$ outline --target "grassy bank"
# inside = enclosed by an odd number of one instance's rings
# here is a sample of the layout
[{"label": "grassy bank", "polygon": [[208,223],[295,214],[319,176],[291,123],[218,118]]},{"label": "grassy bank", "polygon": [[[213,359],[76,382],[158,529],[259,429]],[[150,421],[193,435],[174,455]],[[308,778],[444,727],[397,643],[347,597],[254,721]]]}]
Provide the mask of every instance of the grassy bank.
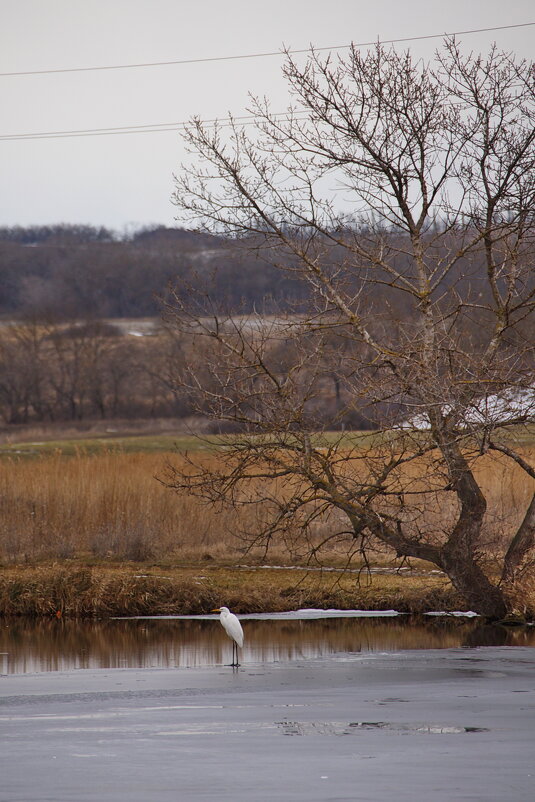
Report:
[{"label": "grassy bank", "polygon": [[[158,481],[169,461],[176,463],[183,458],[171,448],[171,440],[187,449],[192,443],[168,436],[132,438],[112,444],[94,440],[92,449],[75,440],[23,444],[33,453],[7,454],[0,461],[0,615],[40,615],[95,616],[205,612],[223,603],[239,612],[278,611],[302,607],[385,609],[418,612],[434,609],[458,609],[462,604],[442,575],[375,574],[359,581],[355,573],[237,568],[242,564],[274,564],[303,566],[307,543],[299,543],[299,532],[291,544],[275,541],[267,558],[259,549],[250,551],[238,532],[257,532],[258,506],[252,505],[238,511],[217,511],[189,495],[175,495]],[[506,468],[501,459],[481,458],[477,475],[490,501],[483,549],[490,561],[499,553],[528,505],[533,483],[519,468]],[[517,608],[532,618],[535,614],[535,582],[518,589]],[[346,563],[346,543],[341,543],[323,555],[324,564],[334,569]],[[208,441],[194,441],[198,449],[204,444],[203,460],[217,464],[218,455]],[[372,555],[375,565],[395,565],[392,554],[384,552]],[[334,523],[323,521],[317,535],[321,538]],[[523,450],[532,459],[533,445],[526,442]]]},{"label": "grassy bank", "polygon": [[445,578],[439,575],[411,576],[396,574],[361,576],[332,572],[310,572],[286,569],[197,566],[168,568],[140,566],[107,566],[57,565],[53,564],[36,567],[11,567],[0,572],[0,615],[10,615],[80,617],[101,617],[128,615],[200,614],[224,603],[238,613],[255,612],[275,612],[306,607],[350,609],[396,609],[403,612],[421,612],[432,609],[458,609],[461,602],[451,590]]}]

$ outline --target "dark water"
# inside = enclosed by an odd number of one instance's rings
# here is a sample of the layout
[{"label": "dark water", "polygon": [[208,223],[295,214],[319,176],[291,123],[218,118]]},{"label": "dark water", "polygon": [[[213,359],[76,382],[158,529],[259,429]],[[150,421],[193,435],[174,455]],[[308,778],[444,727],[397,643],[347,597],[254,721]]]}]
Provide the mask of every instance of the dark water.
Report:
[{"label": "dark water", "polygon": [[[231,644],[215,616],[212,620],[189,618],[108,620],[96,622],[61,620],[0,619],[0,674],[68,670],[85,668],[166,667],[197,667],[229,663],[231,658]],[[282,662],[362,652],[505,645],[535,647],[535,627],[510,627],[484,625],[475,618],[397,616],[386,618],[323,618],[316,620],[293,618],[266,620],[242,619],[246,645],[240,657],[242,663]]]}]

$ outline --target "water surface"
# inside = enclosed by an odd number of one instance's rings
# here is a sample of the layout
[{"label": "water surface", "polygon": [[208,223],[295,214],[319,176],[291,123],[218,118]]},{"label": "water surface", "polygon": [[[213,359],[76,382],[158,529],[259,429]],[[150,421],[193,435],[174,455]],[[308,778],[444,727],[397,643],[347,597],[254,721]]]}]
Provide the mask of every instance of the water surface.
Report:
[{"label": "water surface", "polygon": [[[52,671],[93,668],[156,668],[213,666],[228,663],[231,659],[231,645],[216,616],[122,619],[101,621],[0,619],[0,674]],[[388,652],[404,650],[506,645],[535,647],[535,627],[516,628],[484,625],[477,618],[455,617],[401,616],[392,615],[380,617],[348,615],[316,618],[313,614],[292,613],[277,616],[241,617],[246,643],[240,657],[242,664],[284,662],[364,652]]]}]

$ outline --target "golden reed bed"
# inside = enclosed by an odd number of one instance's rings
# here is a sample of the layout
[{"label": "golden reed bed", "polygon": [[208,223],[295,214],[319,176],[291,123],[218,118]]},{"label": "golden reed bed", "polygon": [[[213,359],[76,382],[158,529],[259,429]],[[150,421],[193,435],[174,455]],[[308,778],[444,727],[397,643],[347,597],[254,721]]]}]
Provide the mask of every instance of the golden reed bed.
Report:
[{"label": "golden reed bed", "polygon": [[[0,462],[0,566],[0,614],[41,614],[103,615],[132,613],[201,612],[224,601],[242,611],[260,609],[283,610],[294,606],[389,607],[418,611],[440,606],[451,609],[459,603],[443,577],[410,578],[380,577],[355,583],[356,575],[316,574],[303,578],[304,573],[232,570],[232,566],[254,563],[261,553],[245,553],[245,542],[235,535],[237,530],[254,526],[253,510],[217,512],[190,496],[179,496],[164,487],[156,478],[164,473],[166,460],[180,461],[179,455],[106,453],[65,457],[59,453],[32,459],[6,459]],[[490,557],[499,550],[502,537],[516,524],[526,505],[533,484],[518,472],[505,471],[501,459],[482,460],[478,476],[491,498],[485,546]],[[300,546],[290,555],[282,542],[274,545],[270,562],[294,562]],[[535,607],[535,583],[527,577],[521,590],[525,611]],[[325,554],[327,564],[342,566],[345,558],[344,545]],[[378,562],[393,564],[391,554],[376,554]],[[217,460],[214,454],[205,454],[203,460]]]}]

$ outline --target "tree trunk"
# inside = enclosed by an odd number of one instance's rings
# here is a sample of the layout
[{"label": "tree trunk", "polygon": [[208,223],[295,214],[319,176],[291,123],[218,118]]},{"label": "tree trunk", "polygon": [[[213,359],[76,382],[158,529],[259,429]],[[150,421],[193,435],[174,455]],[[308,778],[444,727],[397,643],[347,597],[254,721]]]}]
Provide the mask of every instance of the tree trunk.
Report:
[{"label": "tree trunk", "polygon": [[441,567],[450,579],[454,587],[461,593],[472,610],[490,620],[499,620],[505,617],[508,611],[507,604],[500,588],[492,583],[475,560],[475,555],[487,506],[486,500],[457,442],[447,431],[442,416],[436,411],[432,410],[429,417],[433,422],[434,438],[444,456],[451,482],[461,506],[460,513],[456,524],[440,552]]},{"label": "tree trunk", "polygon": [[504,559],[504,565],[502,577],[503,581],[512,581],[517,570],[528,551],[533,548],[535,541],[535,492],[525,516],[519,528],[510,544]]},{"label": "tree trunk", "polygon": [[462,594],[470,609],[489,620],[501,620],[507,615],[508,611],[507,605],[501,589],[492,583],[471,556],[455,551],[442,550],[441,567],[447,575],[456,589]]}]

